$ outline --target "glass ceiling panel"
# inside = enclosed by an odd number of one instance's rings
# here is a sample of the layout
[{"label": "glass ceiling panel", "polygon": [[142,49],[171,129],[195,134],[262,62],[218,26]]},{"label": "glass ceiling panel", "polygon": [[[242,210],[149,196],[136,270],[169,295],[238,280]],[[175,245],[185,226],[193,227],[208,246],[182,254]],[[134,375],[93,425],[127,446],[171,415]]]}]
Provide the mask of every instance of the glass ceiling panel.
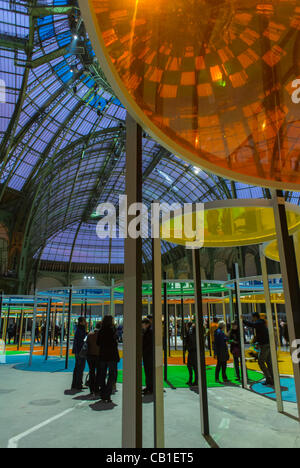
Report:
[{"label": "glass ceiling panel", "polygon": [[[1,104],[0,135],[1,154],[5,156],[0,164],[0,182],[7,188],[21,192],[29,211],[34,200],[31,240],[31,252],[36,256],[43,247],[42,259],[69,262],[76,233],[81,222],[75,244],[72,261],[90,263],[122,263],[124,259],[123,241],[116,239],[111,243],[97,239],[91,216],[99,203],[111,202],[117,205],[119,196],[125,192],[125,136],[124,129],[126,110],[112,92],[97,63],[84,27],[77,29],[80,19],[75,9],[74,18],[60,13],[37,18],[32,47],[32,57],[27,57],[23,46],[28,44],[30,33],[28,2],[0,0],[0,78],[6,82],[6,104]],[[175,202],[194,202],[236,197],[243,198],[266,196],[262,189],[228,181],[206,173],[199,168],[185,163],[177,155],[172,155],[162,148],[152,139],[144,135],[143,142],[144,201],[147,205],[156,198],[171,204]],[[69,5],[66,0],[44,0],[37,3],[41,6]],[[151,242],[144,242],[145,259],[151,259]],[[290,193],[289,198],[293,203],[299,203],[299,194]],[[28,59],[32,62],[25,78],[25,66]],[[173,246],[163,243],[163,252],[169,251]],[[21,103],[19,116],[17,106],[18,98]],[[73,39],[75,31],[79,40]]]}]

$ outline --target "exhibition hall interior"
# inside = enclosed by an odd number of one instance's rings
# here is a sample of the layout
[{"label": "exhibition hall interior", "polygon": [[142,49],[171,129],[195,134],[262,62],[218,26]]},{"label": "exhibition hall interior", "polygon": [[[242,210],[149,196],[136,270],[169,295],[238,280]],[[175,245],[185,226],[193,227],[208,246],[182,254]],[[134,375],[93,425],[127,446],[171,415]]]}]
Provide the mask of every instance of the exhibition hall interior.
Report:
[{"label": "exhibition hall interior", "polygon": [[0,0],[0,448],[82,448],[121,449],[180,450],[181,454],[203,448],[300,448],[300,0]]}]

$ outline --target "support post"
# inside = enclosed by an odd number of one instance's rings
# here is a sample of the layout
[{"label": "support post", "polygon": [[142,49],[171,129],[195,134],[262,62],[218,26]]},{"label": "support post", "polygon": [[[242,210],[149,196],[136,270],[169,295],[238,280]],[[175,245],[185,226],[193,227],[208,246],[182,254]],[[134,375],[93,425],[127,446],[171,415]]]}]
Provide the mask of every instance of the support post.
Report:
[{"label": "support post", "polygon": [[115,309],[114,296],[114,292],[115,280],[113,279],[111,279],[111,286],[110,303],[110,310],[112,317],[115,317]]},{"label": "support post", "polygon": [[8,309],[7,313],[7,317],[5,333],[4,340],[6,346],[7,343],[7,331],[9,326],[10,314],[10,310],[11,306],[10,303],[10,299],[9,297]]},{"label": "support post", "polygon": [[278,412],[283,413],[284,409],[281,390],[280,376],[279,371],[277,356],[276,344],[273,319],[271,299],[270,294],[269,281],[267,269],[267,265],[265,256],[263,252],[263,246],[260,246],[260,256],[264,288],[266,305],[266,311],[268,324],[271,353],[273,373],[277,404]]},{"label": "support post", "polygon": [[245,351],[244,327],[243,320],[242,311],[241,296],[240,285],[239,266],[237,262],[235,265],[236,292],[236,300],[237,304],[238,316],[240,335],[241,350],[242,380],[242,384],[243,388],[248,389],[248,381]]},{"label": "support post", "polygon": [[[292,358],[294,357],[294,352],[297,357],[298,344],[300,341],[300,295],[298,275],[297,265],[293,240],[289,235],[286,210],[285,205],[285,199],[281,190],[273,193],[273,205],[276,229],[282,276],[286,311]],[[293,366],[297,398],[299,419],[300,419],[300,359],[293,359]]]},{"label": "support post", "polygon": [[195,314],[196,328],[197,350],[198,381],[199,385],[200,410],[201,424],[201,431],[204,436],[210,436],[208,403],[208,397],[206,373],[205,350],[205,339],[203,315],[202,294],[201,272],[200,255],[200,249],[194,249],[193,252],[194,287],[195,293]]},{"label": "support post", "polygon": [[161,256],[161,243],[160,239],[152,239],[152,246],[153,272],[153,284],[152,288],[153,292],[153,311],[154,353],[154,447],[161,449],[165,447],[164,425],[164,389],[163,383],[164,379],[163,370],[163,350],[162,343],[163,339],[162,334],[162,291],[161,287],[162,281]]},{"label": "support post", "polygon": [[164,355],[164,380],[167,381],[168,379],[168,334],[169,336],[168,329],[168,320],[167,299],[167,282],[166,284],[167,276],[165,271],[163,274],[164,284],[163,282],[164,299],[163,304],[164,326],[164,336],[163,341],[164,341],[163,345]]},{"label": "support post", "polygon": [[183,362],[184,364],[186,363],[186,359],[185,340],[185,330],[184,313],[184,300],[182,295],[181,298],[181,314],[182,326],[181,330],[182,340],[183,358]]},{"label": "support post", "polygon": [[54,352],[55,348],[55,330],[57,314],[57,306],[55,303],[54,310],[52,318],[52,349]]},{"label": "support post", "polygon": [[223,319],[226,325],[226,333],[228,332],[227,327],[227,320],[226,311],[225,296],[223,291],[222,296],[222,301],[223,315]]},{"label": "support post", "polygon": [[[122,448],[142,448],[143,443],[142,430],[142,240],[139,236],[137,239],[129,237],[127,226],[124,225],[125,245],[124,280],[124,329],[123,360],[123,403],[122,426]],[[127,114],[126,127],[126,191],[128,206],[137,203],[142,203],[142,129],[129,114]],[[128,221],[131,222],[135,216],[130,214]]]},{"label": "support post", "polygon": [[275,301],[274,306],[274,310],[276,326],[277,333],[278,347],[281,348],[280,331],[279,326],[278,313],[277,304]]},{"label": "support post", "polygon": [[35,291],[34,301],[33,316],[32,324],[31,337],[30,355],[29,358],[29,368],[32,364],[33,354],[34,350],[35,340],[36,319],[37,313],[37,291]]},{"label": "support post", "polygon": [[174,309],[174,322],[175,338],[175,351],[177,351],[177,305],[175,302]]},{"label": "support post", "polygon": [[2,318],[2,314],[3,304],[4,300],[3,291],[1,291],[0,302],[0,330],[1,332]]},{"label": "support post", "polygon": [[19,351],[22,346],[23,327],[24,321],[24,311],[22,308],[21,315],[21,319],[19,333],[18,350]]},{"label": "support post", "polygon": [[70,340],[70,333],[71,323],[72,303],[72,285],[70,286],[69,295],[68,311],[67,330],[67,335],[66,354],[65,365],[65,369],[68,369],[69,364],[69,360]]},{"label": "support post", "polygon": [[49,341],[49,337],[50,321],[51,317],[52,299],[50,298],[48,299],[47,312],[46,320],[45,339],[45,352],[44,352],[46,362],[48,359]]},{"label": "support post", "polygon": [[65,302],[63,302],[62,316],[61,327],[61,336],[60,341],[61,339],[60,348],[60,356],[62,359],[63,355],[63,349],[64,335],[64,331],[65,313]]}]

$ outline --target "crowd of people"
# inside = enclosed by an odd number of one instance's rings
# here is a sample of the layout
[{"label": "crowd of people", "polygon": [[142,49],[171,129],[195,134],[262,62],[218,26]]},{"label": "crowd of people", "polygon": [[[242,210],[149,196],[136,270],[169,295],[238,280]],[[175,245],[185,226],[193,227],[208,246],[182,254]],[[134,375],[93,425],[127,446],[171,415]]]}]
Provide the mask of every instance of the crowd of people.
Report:
[{"label": "crowd of people", "polygon": [[[120,358],[118,347],[119,341],[119,333],[112,316],[105,316],[102,321],[97,323],[95,329],[87,334],[87,323],[84,317],[79,318],[73,345],[73,353],[75,357],[75,366],[73,374],[72,390],[79,391],[89,387],[91,398],[99,397],[105,403],[112,403],[111,397],[115,393],[118,374],[118,365]],[[228,332],[226,330],[228,326],[225,322],[214,319],[213,335],[211,337],[213,345],[214,355],[217,361],[215,372],[215,381],[221,384],[220,373],[224,384],[230,381],[227,376],[227,367],[231,352],[237,380],[241,381],[241,344],[239,326],[237,322],[232,323]],[[244,326],[254,330],[254,341],[259,348],[258,363],[265,378],[265,385],[274,386],[274,379],[271,358],[270,340],[267,323],[258,313],[254,313],[252,321],[244,321]],[[146,384],[142,394],[149,395],[153,394],[154,367],[154,335],[152,325],[152,317],[149,316],[142,321],[143,350],[143,360]],[[186,326],[184,338],[184,350],[188,353],[187,360],[188,379],[187,386],[198,386],[197,344],[195,323],[189,322]],[[89,370],[88,387],[84,386],[83,380],[86,363],[88,363]],[[203,325],[203,334],[207,336],[207,331]]]},{"label": "crowd of people", "polygon": [[[115,326],[114,321],[112,316],[108,315],[103,318],[102,322],[97,322],[95,329],[87,334],[87,323],[84,317],[79,318],[75,334],[72,351],[75,356],[75,365],[71,389],[75,391],[80,391],[86,388],[83,381],[85,367],[87,362],[89,368],[88,387],[90,391],[90,398],[95,398],[100,397],[104,403],[112,403],[111,396],[117,391],[116,386],[118,374],[118,365],[120,358],[118,347],[120,340],[120,334],[119,329]],[[143,359],[146,382],[146,386],[143,390],[143,395],[151,395],[153,392],[153,369],[154,365],[153,356],[153,342],[152,317],[150,316],[142,321],[143,347]]]},{"label": "crowd of people", "polygon": [[[216,383],[221,383],[220,374],[222,374],[222,379],[223,383],[228,383],[227,370],[228,363],[231,353],[237,381],[241,381],[241,371],[242,367],[241,358],[242,357],[240,332],[238,323],[234,322],[229,326],[223,321],[219,321],[214,317],[210,328],[203,327],[204,337],[210,340],[208,347],[212,347],[214,357],[217,361],[215,372],[215,379]],[[274,386],[274,380],[271,357],[271,352],[269,334],[267,323],[264,319],[262,319],[259,313],[254,313],[252,321],[244,321],[244,326],[254,331],[254,335],[251,341],[256,344],[258,351],[258,364],[265,378],[265,385]],[[187,325],[184,340],[184,346],[187,353],[188,353],[187,366],[189,377],[187,384],[190,386],[198,385],[197,347],[196,342],[196,325],[190,321]],[[225,330],[231,328],[228,332]]]}]

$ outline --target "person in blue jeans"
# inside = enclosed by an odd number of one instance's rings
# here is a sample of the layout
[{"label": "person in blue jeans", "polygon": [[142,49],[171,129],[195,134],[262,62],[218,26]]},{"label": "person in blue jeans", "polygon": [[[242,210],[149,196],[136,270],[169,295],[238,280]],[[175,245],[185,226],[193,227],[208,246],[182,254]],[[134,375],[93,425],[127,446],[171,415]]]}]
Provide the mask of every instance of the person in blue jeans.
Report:
[{"label": "person in blue jeans", "polygon": [[72,351],[75,356],[75,366],[73,374],[72,390],[83,390],[83,376],[86,363],[86,359],[80,357],[80,353],[82,349],[85,339],[87,335],[86,329],[87,325],[85,317],[79,317],[78,321],[78,325],[75,334],[73,346],[73,350]]},{"label": "person in blue jeans", "polygon": [[107,403],[112,403],[111,397],[114,385],[117,379],[117,366],[119,361],[120,361],[118,349],[118,339],[112,316],[105,316],[103,320],[101,329],[98,334],[97,340],[97,344],[100,348],[99,359],[99,368],[100,374],[99,379],[101,400]]}]

